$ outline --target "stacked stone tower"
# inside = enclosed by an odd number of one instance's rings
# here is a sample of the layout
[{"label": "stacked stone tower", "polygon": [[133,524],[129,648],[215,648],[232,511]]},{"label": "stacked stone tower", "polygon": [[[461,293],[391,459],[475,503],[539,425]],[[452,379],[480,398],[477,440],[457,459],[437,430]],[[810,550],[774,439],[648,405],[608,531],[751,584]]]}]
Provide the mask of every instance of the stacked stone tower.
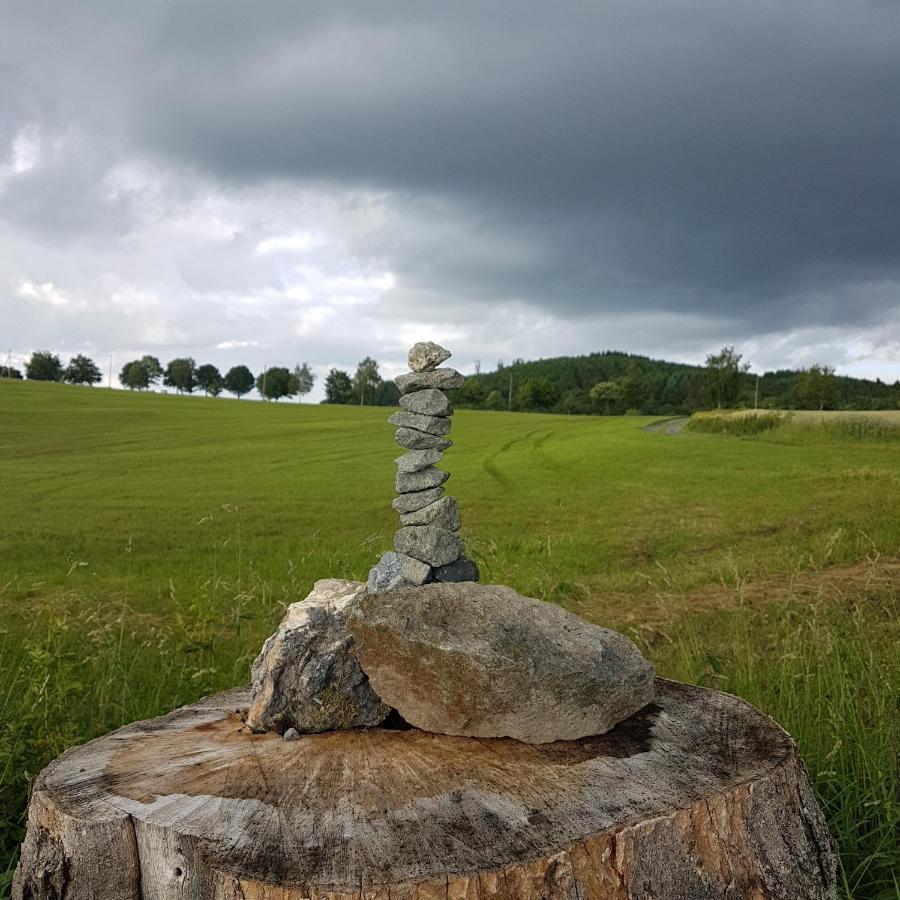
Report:
[{"label": "stacked stone tower", "polygon": [[401,393],[400,409],[387,420],[397,426],[396,442],[407,451],[397,459],[396,496],[392,506],[400,514],[401,528],[395,533],[394,552],[387,552],[370,572],[368,586],[370,594],[432,582],[478,581],[478,567],[466,557],[464,547],[457,533],[460,527],[460,510],[456,499],[444,493],[444,484],[450,475],[436,466],[452,443],[448,437],[453,409],[444,391],[462,387],[464,377],[453,368],[438,368],[452,354],[433,342],[419,342],[410,349],[408,358],[411,371],[398,377],[395,382]]}]

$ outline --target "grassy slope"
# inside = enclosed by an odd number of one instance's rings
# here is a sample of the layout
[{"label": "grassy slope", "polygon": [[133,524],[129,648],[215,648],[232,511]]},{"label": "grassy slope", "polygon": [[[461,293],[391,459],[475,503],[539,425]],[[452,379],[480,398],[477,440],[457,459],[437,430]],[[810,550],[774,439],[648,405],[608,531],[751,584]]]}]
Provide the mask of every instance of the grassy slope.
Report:
[{"label": "grassy slope", "polygon": [[[123,394],[61,386],[0,382],[0,897],[20,838],[27,776],[73,743],[245,679],[250,660],[287,602],[300,598],[317,577],[363,577],[397,526],[390,504],[395,447],[384,409],[308,407]],[[488,580],[510,583],[523,592],[556,600],[596,620],[630,630],[668,676],[715,685],[744,695],[781,721],[798,740],[844,857],[846,897],[896,897],[896,728],[889,727],[898,686],[896,592],[891,579],[864,577],[849,590],[799,596],[789,587],[761,607],[746,602],[743,578],[784,573],[786,585],[799,569],[899,552],[900,455],[895,445],[807,442],[799,446],[707,435],[672,436],[642,432],[645,420],[460,412],[453,425],[456,445],[446,458],[469,538]],[[697,603],[727,581],[727,602]]]},{"label": "grassy slope", "polygon": [[[0,582],[9,597],[74,588],[117,596],[128,578],[132,602],[148,610],[213,573],[254,569],[268,579],[283,580],[289,572],[303,585],[323,576],[363,577],[397,526],[391,507],[394,446],[384,409],[284,405],[118,393],[55,385],[0,382],[0,520]],[[490,578],[548,598],[579,592],[640,592],[662,567],[685,589],[731,576],[736,567],[743,575],[793,570],[799,564],[858,559],[874,545],[889,554],[900,548],[900,457],[895,446],[782,446],[701,436],[679,439],[642,432],[643,419],[550,416],[463,411],[455,417],[453,436],[457,443],[444,460],[453,477],[449,486],[462,502],[464,527]]]}]

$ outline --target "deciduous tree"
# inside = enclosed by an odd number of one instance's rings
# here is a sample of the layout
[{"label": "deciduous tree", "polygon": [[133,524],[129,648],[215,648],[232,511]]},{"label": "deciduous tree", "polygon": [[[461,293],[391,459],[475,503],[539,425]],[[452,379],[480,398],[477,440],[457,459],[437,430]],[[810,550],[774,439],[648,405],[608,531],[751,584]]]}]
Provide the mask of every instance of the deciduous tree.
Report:
[{"label": "deciduous tree", "polygon": [[725,346],[719,353],[708,355],[706,359],[705,387],[710,400],[717,408],[730,407],[736,405],[740,392],[741,374],[749,370],[749,364],[742,364],[742,355],[736,352],[733,346]]},{"label": "deciduous tree", "polygon": [[507,403],[500,391],[495,389],[489,393],[486,399],[485,404],[488,409],[497,410],[501,410],[506,407]]},{"label": "deciduous tree", "polygon": [[140,362],[144,367],[148,377],[148,385],[153,385],[157,384],[164,373],[162,366],[158,358],[151,355],[145,355],[141,358]]},{"label": "deciduous tree", "polygon": [[546,410],[552,408],[559,399],[559,391],[552,383],[545,379],[529,379],[519,388],[516,394],[516,402],[519,409],[528,410]]},{"label": "deciduous tree", "polygon": [[163,383],[167,386],[173,387],[180,393],[192,393],[195,386],[195,361],[191,358],[176,358],[169,362],[164,373]]},{"label": "deciduous tree", "polygon": [[609,415],[612,409],[621,403],[622,399],[622,388],[619,382],[613,381],[602,381],[594,385],[590,391],[590,397],[595,406],[602,410],[603,414]]},{"label": "deciduous tree", "polygon": [[454,402],[459,402],[463,405],[479,408],[484,405],[487,395],[487,391],[481,382],[473,378],[467,378],[463,386],[454,394]]},{"label": "deciduous tree", "polygon": [[49,351],[35,351],[25,365],[26,376],[29,380],[44,381],[62,381],[64,374],[63,368],[59,356]]},{"label": "deciduous tree", "polygon": [[80,353],[71,359],[64,373],[64,380],[72,384],[77,384],[81,385],[86,384],[92,385],[98,383],[102,380],[102,375],[99,369],[93,360]]},{"label": "deciduous tree", "polygon": [[254,377],[248,367],[244,365],[238,365],[229,369],[224,378],[224,386],[226,390],[235,395],[238,399],[252,390],[254,386]]},{"label": "deciduous tree", "polygon": [[381,381],[378,369],[378,363],[372,357],[365,357],[358,365],[353,381],[353,388],[360,405],[364,405],[367,398],[371,400],[377,385]]},{"label": "deciduous tree", "polygon": [[286,367],[269,367],[256,378],[256,388],[263,398],[277,401],[280,397],[289,396],[293,393],[292,374]]},{"label": "deciduous tree", "polygon": [[823,410],[832,408],[836,405],[838,397],[838,386],[834,368],[825,365],[816,364],[802,372],[797,385],[797,398],[801,406],[805,408]]},{"label": "deciduous tree", "polygon": [[293,386],[295,389],[292,393],[296,393],[299,397],[301,403],[302,397],[311,391],[315,381],[315,377],[306,361],[301,364],[296,365],[292,373]]},{"label": "deciduous tree", "polygon": [[332,368],[328,373],[325,380],[325,402],[331,404],[347,404],[351,402],[353,394],[353,383],[351,378],[345,371]]},{"label": "deciduous tree", "polygon": [[125,363],[119,375],[119,379],[122,384],[130,390],[146,390],[150,384],[147,368],[141,359]]},{"label": "deciduous tree", "polygon": [[217,397],[222,391],[224,387],[223,379],[219,370],[214,364],[205,364],[197,368],[194,376],[196,385],[204,391],[209,396]]}]

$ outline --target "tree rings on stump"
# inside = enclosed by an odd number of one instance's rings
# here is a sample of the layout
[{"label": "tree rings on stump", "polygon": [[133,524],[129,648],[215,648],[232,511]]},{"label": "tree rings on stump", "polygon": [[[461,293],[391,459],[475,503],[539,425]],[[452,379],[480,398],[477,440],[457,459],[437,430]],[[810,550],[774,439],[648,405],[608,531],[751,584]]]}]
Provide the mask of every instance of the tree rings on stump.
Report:
[{"label": "tree rings on stump", "polygon": [[53,898],[119,900],[170,897],[225,900],[295,900],[306,897],[357,898],[656,898],[660,900],[719,898],[827,898],[834,892],[835,860],[822,817],[790,737],[770,719],[739,698],[659,679],[654,703],[603,736],[537,746],[506,739],[477,739],[381,728],[304,736],[288,743],[276,734],[249,735],[241,718],[249,699],[246,689],[225,692],[150,721],[136,723],[67,752],[37,776],[29,805],[28,829],[13,887],[13,900]]}]

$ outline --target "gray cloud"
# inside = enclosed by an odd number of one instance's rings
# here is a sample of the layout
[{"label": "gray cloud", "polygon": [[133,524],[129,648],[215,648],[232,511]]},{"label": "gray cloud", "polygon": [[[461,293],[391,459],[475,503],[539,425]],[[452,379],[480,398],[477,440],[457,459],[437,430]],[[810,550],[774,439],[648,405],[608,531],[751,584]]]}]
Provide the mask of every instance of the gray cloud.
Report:
[{"label": "gray cloud", "polygon": [[[900,122],[900,7],[879,3],[759,4],[627,2],[392,4],[151,2],[133,8],[104,2],[63,6],[36,0],[16,4],[0,40],[0,67],[9,90],[0,91],[0,152],[30,134],[41,150],[31,169],[0,178],[0,272],[10,286],[47,282],[91,297],[70,310],[86,337],[116,278],[152,304],[159,341],[222,344],[257,330],[261,355],[292,341],[313,341],[323,364],[364,348],[356,330],[363,321],[385,359],[398,355],[396,327],[444,328],[472,345],[473,354],[538,355],[610,347],[697,359],[722,340],[740,344],[766,365],[806,361],[809,349],[850,369],[881,361],[884,377],[897,377],[900,307]],[[303,232],[323,236],[313,249],[259,253],[260,242]],[[103,337],[111,343],[131,338],[124,323]],[[508,331],[498,340],[479,321]]]}]

